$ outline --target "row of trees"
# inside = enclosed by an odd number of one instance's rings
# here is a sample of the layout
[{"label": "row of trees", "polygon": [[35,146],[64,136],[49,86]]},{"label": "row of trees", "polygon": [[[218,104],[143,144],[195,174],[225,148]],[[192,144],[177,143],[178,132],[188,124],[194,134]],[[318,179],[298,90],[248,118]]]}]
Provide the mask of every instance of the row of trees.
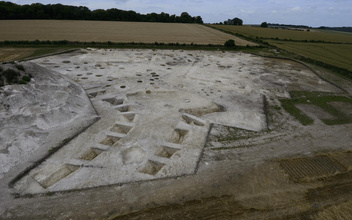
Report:
[{"label": "row of trees", "polygon": [[239,18],[235,17],[234,19],[229,19],[226,21],[224,21],[224,24],[227,25],[235,25],[242,26],[243,24],[243,20]]},{"label": "row of trees", "polygon": [[163,12],[159,14],[155,13],[146,14],[146,15],[138,13],[134,11],[125,11],[114,8],[105,10],[99,9],[91,11],[89,8],[81,6],[70,6],[59,4],[53,4],[45,5],[38,3],[27,5],[18,5],[10,2],[0,1],[0,19],[56,19],[79,20],[95,20],[118,21],[154,22],[183,23],[203,23],[201,16],[193,17],[186,12],[183,12],[180,16],[172,15]]}]

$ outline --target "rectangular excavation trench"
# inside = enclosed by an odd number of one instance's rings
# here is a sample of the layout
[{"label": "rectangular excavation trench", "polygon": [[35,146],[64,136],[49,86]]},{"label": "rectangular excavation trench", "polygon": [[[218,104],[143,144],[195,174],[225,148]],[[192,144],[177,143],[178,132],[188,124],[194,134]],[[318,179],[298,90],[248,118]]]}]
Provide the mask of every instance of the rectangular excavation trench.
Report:
[{"label": "rectangular excavation trench", "polygon": [[79,159],[83,160],[92,161],[94,159],[104,151],[96,148],[91,148],[83,154]]},{"label": "rectangular excavation trench", "polygon": [[109,103],[114,106],[121,105],[124,103],[124,99],[121,99],[114,97],[110,98],[106,98],[101,100]]},{"label": "rectangular excavation trench", "polygon": [[186,121],[187,124],[191,124],[191,125],[193,124],[197,126],[205,126],[205,124],[204,120],[201,119],[195,116],[188,114],[183,114],[182,117],[182,119]]},{"label": "rectangular excavation trench", "polygon": [[107,137],[99,143],[101,144],[109,146],[111,146],[115,145],[115,143],[119,141],[121,138],[116,136],[108,135],[107,136]]},{"label": "rectangular excavation trench", "polygon": [[186,137],[189,131],[190,130],[179,129],[175,129],[173,132],[172,136],[171,137],[168,142],[174,143],[177,144],[182,144]]},{"label": "rectangular excavation trench", "polygon": [[142,173],[148,174],[154,176],[163,168],[165,164],[161,163],[156,161],[148,160],[145,165],[138,170],[141,174]]},{"label": "rectangular excavation trench", "polygon": [[170,159],[176,152],[180,150],[180,149],[170,147],[161,145],[161,146],[156,147],[156,151],[155,155],[161,157],[167,158]]},{"label": "rectangular excavation trench", "polygon": [[133,127],[133,125],[130,125],[117,123],[109,130],[112,132],[114,132],[124,134],[128,134]]},{"label": "rectangular excavation trench", "polygon": [[53,173],[48,177],[44,179],[40,179],[38,178],[40,174],[38,176],[38,174],[33,177],[44,189],[48,188],[61,180],[65,178],[79,169],[80,167],[76,165],[66,164],[65,164],[58,169],[58,170]]},{"label": "rectangular excavation trench", "polygon": [[342,164],[337,163],[328,157],[326,156],[318,156],[310,158],[302,158],[286,159],[279,162],[281,167],[282,167],[292,180],[297,181],[308,181],[323,177],[331,176],[345,171],[347,169],[341,165]]}]

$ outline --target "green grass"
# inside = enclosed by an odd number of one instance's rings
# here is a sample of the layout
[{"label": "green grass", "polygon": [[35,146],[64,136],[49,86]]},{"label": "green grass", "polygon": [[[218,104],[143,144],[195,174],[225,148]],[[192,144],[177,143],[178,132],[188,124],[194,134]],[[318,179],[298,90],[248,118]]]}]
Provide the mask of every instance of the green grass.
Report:
[{"label": "green grass", "polygon": [[325,118],[320,119],[327,125],[335,125],[351,123],[352,119],[335,108],[327,103],[332,102],[343,102],[352,103],[352,99],[345,96],[338,96],[330,94],[326,94],[317,92],[302,92],[292,92],[292,99],[281,99],[280,101],[283,108],[290,114],[294,117],[303,125],[307,125],[311,124],[315,121],[305,114],[299,109],[295,106],[298,104],[311,104],[317,106],[321,108],[328,113],[336,117],[336,119],[323,119]]},{"label": "green grass", "polygon": [[336,93],[324,92],[314,91],[310,92],[306,91],[291,91],[290,94],[292,99],[309,98],[323,97],[330,96],[336,96]]},{"label": "green grass", "polygon": [[274,39],[289,40],[289,39],[299,41],[322,41],[326,42],[347,43],[352,43],[352,35],[344,34],[340,32],[336,32],[330,31],[329,32],[313,31],[308,32],[306,31],[290,30],[284,29],[264,28],[248,26],[221,25],[209,25],[212,27],[236,34],[236,33],[252,38]]},{"label": "green grass", "polygon": [[49,54],[62,52],[70,48],[49,48],[43,47],[45,48],[39,48],[34,51],[30,56],[26,57],[27,58],[31,58],[43,56]]},{"label": "green grass", "polygon": [[251,131],[234,127],[226,127],[227,131],[227,132],[220,134],[215,136],[216,141],[219,142],[229,142],[241,140],[246,140],[253,137],[258,135],[258,132]]},{"label": "green grass", "polygon": [[324,31],[316,30],[308,32],[304,31],[281,29],[265,28],[246,26],[220,25],[207,25],[207,26],[241,37],[254,41],[264,45],[274,46],[280,49],[280,56],[289,57],[303,61],[316,64],[333,71],[352,80],[352,34],[333,31]]},{"label": "green grass", "polygon": [[299,55],[305,57],[320,61],[325,63],[352,71],[352,45],[348,44],[335,44],[313,43],[290,42],[288,41],[279,41],[267,40],[268,43],[277,47],[285,50]]},{"label": "green grass", "polygon": [[289,100],[290,99],[286,99],[284,100],[280,100],[283,108],[284,109],[301,123],[301,124],[306,126],[307,125],[313,124],[314,120],[309,117],[301,112],[301,110],[296,107],[295,104],[299,104],[301,103],[299,99],[295,99]]}]

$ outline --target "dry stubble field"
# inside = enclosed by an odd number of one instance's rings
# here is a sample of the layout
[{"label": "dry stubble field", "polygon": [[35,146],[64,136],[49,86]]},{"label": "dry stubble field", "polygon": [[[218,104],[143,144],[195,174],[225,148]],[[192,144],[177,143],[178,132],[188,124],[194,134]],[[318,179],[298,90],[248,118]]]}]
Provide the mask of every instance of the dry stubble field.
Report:
[{"label": "dry stubble field", "polygon": [[226,40],[235,39],[237,45],[242,46],[253,45],[253,43],[240,39],[228,34],[197,24],[165,23],[120,22],[108,21],[75,21],[41,20],[1,20],[0,25],[1,32],[0,41],[22,41],[45,40],[57,41],[62,40],[88,42],[94,41],[97,42],[133,42],[152,43],[157,42],[161,43],[212,44],[218,44],[223,45]]}]

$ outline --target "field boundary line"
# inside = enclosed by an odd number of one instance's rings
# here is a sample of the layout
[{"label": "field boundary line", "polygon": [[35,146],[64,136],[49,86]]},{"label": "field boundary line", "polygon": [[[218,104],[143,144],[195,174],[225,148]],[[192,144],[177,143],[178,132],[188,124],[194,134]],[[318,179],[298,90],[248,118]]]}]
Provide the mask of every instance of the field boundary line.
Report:
[{"label": "field boundary line", "polygon": [[38,56],[31,57],[19,60],[20,62],[23,61],[28,61],[41,58],[49,56],[58,55],[68,53],[74,52],[78,50],[81,50],[79,49],[70,49],[66,50],[58,52],[50,53]]},{"label": "field boundary line", "polygon": [[[309,69],[311,71],[318,77],[322,80],[326,82],[331,84],[336,87],[342,91],[347,94],[349,94],[349,92],[335,83],[327,79],[322,76],[317,72],[310,66],[306,63],[302,61],[291,58],[285,57],[279,57],[264,55],[249,53],[256,56],[264,57],[262,58],[278,59],[292,61],[303,65]],[[338,74],[334,74],[337,75],[340,77],[343,77],[345,80],[346,78]]]},{"label": "field boundary line", "polygon": [[[232,35],[233,36],[237,37],[243,40],[250,41],[248,42],[256,43],[260,46],[264,45],[263,44],[263,41],[259,41],[247,36],[241,34],[230,32],[232,31],[227,31],[216,27],[210,26],[212,25],[202,24],[205,26],[221,32]],[[265,45],[265,42],[264,43]]]}]

